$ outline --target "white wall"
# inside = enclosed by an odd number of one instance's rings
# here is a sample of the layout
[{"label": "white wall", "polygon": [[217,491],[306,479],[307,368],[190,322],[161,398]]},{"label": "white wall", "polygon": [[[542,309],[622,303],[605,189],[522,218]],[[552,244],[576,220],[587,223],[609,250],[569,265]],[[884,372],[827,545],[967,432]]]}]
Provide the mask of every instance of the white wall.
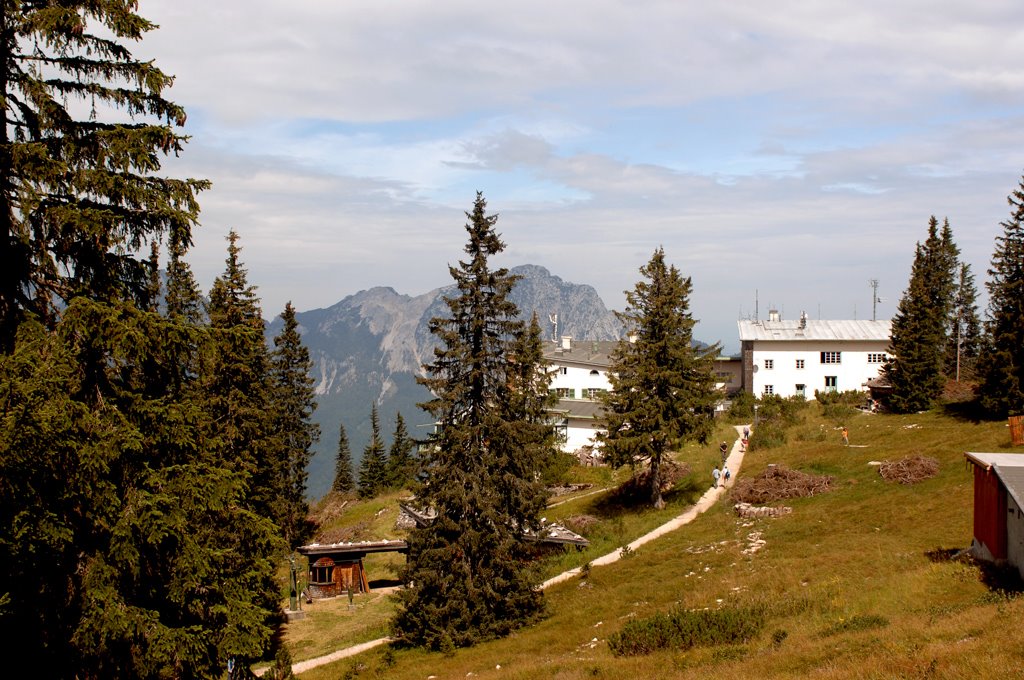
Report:
[{"label": "white wall", "polygon": [[[569,388],[574,390],[574,399],[586,399],[584,389],[595,388],[607,390],[611,389],[606,369],[590,366],[564,363],[559,365],[552,365],[551,369],[554,371],[553,378],[550,385],[550,389]],[[591,374],[596,370],[596,375]]]},{"label": "white wall", "polygon": [[1007,561],[1016,567],[1024,578],[1024,514],[1015,502],[1011,495],[1007,492]]},{"label": "white wall", "polygon": [[563,452],[573,453],[585,445],[596,446],[595,437],[599,432],[603,432],[603,429],[598,427],[596,422],[591,420],[577,419],[570,418],[568,423],[567,432],[567,440],[561,448]]},{"label": "white wall", "polygon": [[[864,384],[867,380],[879,376],[883,363],[868,363],[868,354],[885,354],[889,345],[887,341],[823,341],[819,342],[781,341],[777,342],[755,341],[753,349],[754,364],[757,368],[752,377],[752,391],[755,396],[764,395],[767,384],[773,386],[773,393],[785,397],[796,395],[798,384],[805,385],[805,397],[813,400],[815,390],[825,391],[825,376],[834,376],[837,380],[836,390],[840,392],[852,390],[866,391]],[[822,351],[840,353],[840,364],[821,364]],[[803,369],[797,369],[797,360],[804,360]],[[766,361],[772,361],[772,368],[767,368]]]}]

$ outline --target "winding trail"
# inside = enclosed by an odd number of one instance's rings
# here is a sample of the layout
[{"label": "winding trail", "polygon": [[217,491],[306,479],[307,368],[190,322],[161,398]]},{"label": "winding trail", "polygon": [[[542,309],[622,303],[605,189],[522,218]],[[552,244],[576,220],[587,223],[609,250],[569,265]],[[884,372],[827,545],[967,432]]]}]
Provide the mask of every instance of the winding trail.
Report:
[{"label": "winding trail", "polygon": [[[732,476],[730,480],[722,480],[717,487],[711,486],[695,504],[682,514],[629,543],[627,547],[632,551],[654,540],[691,522],[715,504],[733,484],[743,463],[744,452],[742,445],[742,430],[750,425],[734,426],[738,437],[733,444],[726,462]],[[339,650],[329,654],[293,664],[292,672],[296,674],[345,658],[352,656],[389,642],[390,638],[384,637]],[[583,567],[578,567],[557,575],[541,584],[542,590],[579,576]],[[621,549],[595,559],[590,562],[591,567],[608,565],[617,562],[622,556]],[[257,670],[257,675],[263,674]]]}]

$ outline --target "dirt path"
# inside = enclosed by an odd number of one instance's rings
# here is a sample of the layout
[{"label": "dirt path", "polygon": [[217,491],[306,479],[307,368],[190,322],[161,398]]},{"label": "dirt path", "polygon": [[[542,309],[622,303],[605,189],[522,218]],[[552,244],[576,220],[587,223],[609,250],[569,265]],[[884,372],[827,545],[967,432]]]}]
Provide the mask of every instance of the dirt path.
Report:
[{"label": "dirt path", "polygon": [[[720,482],[718,487],[710,487],[695,504],[682,514],[629,543],[628,548],[633,551],[654,540],[691,522],[715,504],[733,484],[742,465],[744,454],[742,447],[742,433],[745,425],[735,426],[737,437],[725,462],[733,476],[730,480]],[[391,638],[380,638],[371,641],[336,651],[330,654],[296,663],[292,667],[293,673],[298,674],[319,666],[352,656],[388,642]],[[544,589],[579,576],[583,568],[578,567],[562,573],[544,582],[540,587]],[[621,559],[621,549],[590,561],[592,567],[611,564]],[[257,670],[257,675],[263,674]]]}]

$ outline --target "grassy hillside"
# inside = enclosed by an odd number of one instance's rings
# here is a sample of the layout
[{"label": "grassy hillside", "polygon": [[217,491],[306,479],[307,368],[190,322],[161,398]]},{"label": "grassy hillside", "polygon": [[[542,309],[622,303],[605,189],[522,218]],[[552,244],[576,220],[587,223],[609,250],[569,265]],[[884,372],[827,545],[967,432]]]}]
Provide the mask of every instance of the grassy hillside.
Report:
[{"label": "grassy hillside", "polygon": [[[1024,606],[993,574],[970,563],[947,559],[954,550],[970,545],[972,479],[962,457],[963,450],[1012,452],[1005,423],[976,424],[932,413],[912,416],[858,415],[849,420],[851,448],[842,447],[835,423],[821,418],[813,404],[782,446],[748,454],[741,475],[758,475],[770,462],[836,478],[835,491],[785,502],[794,512],[774,519],[740,520],[724,501],[692,524],[638,550],[629,558],[547,591],[548,618],[506,639],[445,655],[414,650],[378,650],[304,673],[303,679],[350,677],[427,678],[477,678],[691,677],[793,677],[811,674],[825,678],[1006,676],[1024,668],[1024,634],[1018,625]],[[628,657],[614,657],[606,641],[630,622],[675,608],[747,611],[759,630],[747,643],[707,646]],[[675,514],[703,487],[716,453],[712,445],[682,453],[694,462],[692,479],[682,479],[664,518],[653,512],[632,513],[595,495],[550,510],[559,516],[596,511],[601,522],[595,545],[605,551]],[[883,481],[870,461],[894,460],[919,453],[940,460],[939,475],[910,487]],[[372,633],[355,622],[364,616],[372,629],[383,630],[370,613],[389,607],[382,598],[350,616],[351,626],[336,637],[339,647]],[[541,568],[548,574],[587,560],[587,555],[568,554]],[[296,660],[313,655],[294,648]]]}]

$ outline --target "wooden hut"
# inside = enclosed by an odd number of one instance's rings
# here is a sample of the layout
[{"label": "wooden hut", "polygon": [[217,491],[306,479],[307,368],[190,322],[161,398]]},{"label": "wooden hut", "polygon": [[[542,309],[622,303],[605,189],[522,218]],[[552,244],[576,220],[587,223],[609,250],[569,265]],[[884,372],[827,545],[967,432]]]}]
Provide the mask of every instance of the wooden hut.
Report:
[{"label": "wooden hut", "polygon": [[309,597],[316,599],[332,597],[347,593],[350,585],[355,593],[369,592],[369,585],[362,559],[368,554],[382,552],[395,552],[406,553],[408,549],[406,541],[400,540],[382,540],[325,544],[312,544],[299,547],[298,552],[306,556],[309,561],[308,581]]}]

